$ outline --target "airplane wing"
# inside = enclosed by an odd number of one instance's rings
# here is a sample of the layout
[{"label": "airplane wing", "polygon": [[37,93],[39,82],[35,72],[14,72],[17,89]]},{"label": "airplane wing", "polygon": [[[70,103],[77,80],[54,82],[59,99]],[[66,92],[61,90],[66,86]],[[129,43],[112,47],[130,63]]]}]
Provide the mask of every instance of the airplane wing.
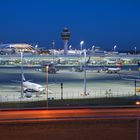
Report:
[{"label": "airplane wing", "polygon": [[[11,80],[11,82],[20,83],[21,83],[21,81],[15,80]],[[28,80],[26,81],[32,82],[34,80]]]}]

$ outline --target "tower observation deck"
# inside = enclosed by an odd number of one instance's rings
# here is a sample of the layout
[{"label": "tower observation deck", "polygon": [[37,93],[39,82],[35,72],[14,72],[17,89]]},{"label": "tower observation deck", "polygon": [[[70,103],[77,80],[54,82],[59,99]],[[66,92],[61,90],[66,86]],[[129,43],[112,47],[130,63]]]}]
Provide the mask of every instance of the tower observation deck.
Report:
[{"label": "tower observation deck", "polygon": [[62,40],[64,41],[64,54],[67,54],[68,48],[68,41],[70,37],[71,34],[70,33],[68,29],[68,28],[65,27],[61,33]]}]

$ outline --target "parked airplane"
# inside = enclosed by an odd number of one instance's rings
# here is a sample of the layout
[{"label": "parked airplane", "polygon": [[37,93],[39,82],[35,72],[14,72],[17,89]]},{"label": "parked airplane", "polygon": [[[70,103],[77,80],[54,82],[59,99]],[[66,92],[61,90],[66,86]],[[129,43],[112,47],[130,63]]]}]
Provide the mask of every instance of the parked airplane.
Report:
[{"label": "parked airplane", "polygon": [[114,60],[107,60],[107,64],[116,64],[116,61]]},{"label": "parked airplane", "polygon": [[[39,84],[31,82],[32,81],[27,81],[24,76],[25,75],[22,75],[23,85],[23,89],[24,93],[33,92],[38,92],[40,94],[45,94],[46,92],[46,88]],[[48,93],[54,93],[52,91],[48,89]]]},{"label": "parked airplane", "polygon": [[109,68],[107,68],[106,71],[108,73],[118,73],[121,69],[122,68],[116,67],[117,68],[111,67]]},{"label": "parked airplane", "polygon": [[23,87],[24,93],[28,92],[29,91],[33,91],[42,93],[45,92],[45,88],[42,86],[38,84],[28,81],[26,81],[24,76],[22,77],[23,79]]}]

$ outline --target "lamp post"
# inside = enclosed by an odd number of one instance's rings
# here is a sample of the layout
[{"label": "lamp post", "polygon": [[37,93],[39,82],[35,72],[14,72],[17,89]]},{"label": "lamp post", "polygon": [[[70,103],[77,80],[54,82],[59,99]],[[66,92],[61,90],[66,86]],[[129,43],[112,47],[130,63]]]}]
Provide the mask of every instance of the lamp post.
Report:
[{"label": "lamp post", "polygon": [[54,51],[55,45],[55,41],[53,39],[52,44],[53,54],[54,56]]},{"label": "lamp post", "polygon": [[134,47],[135,53],[136,55],[136,49],[138,48]]},{"label": "lamp post", "polygon": [[136,140],[139,140],[139,109],[140,101],[136,101],[137,109],[137,128],[136,132],[137,130],[136,136]]},{"label": "lamp post", "polygon": [[34,48],[35,48],[35,53],[38,53],[38,44],[36,44]]},{"label": "lamp post", "polygon": [[69,50],[73,49],[72,48],[72,45],[69,45]]},{"label": "lamp post", "polygon": [[55,45],[55,41],[53,39],[52,44],[52,48],[54,51]]},{"label": "lamp post", "polygon": [[86,90],[86,50],[84,48],[84,95],[87,95]]},{"label": "lamp post", "polygon": [[140,80],[140,61],[138,61],[138,66],[139,78]]},{"label": "lamp post", "polygon": [[138,69],[139,75],[139,80],[140,78],[140,66]]},{"label": "lamp post", "polygon": [[48,110],[48,72],[49,66],[46,66],[46,107]]},{"label": "lamp post", "polygon": [[53,39],[52,43],[53,55],[53,64],[54,62],[54,51],[55,45],[55,41]]},{"label": "lamp post", "polygon": [[136,97],[136,88],[137,84],[136,79],[134,82],[135,86],[135,90],[134,94]]},{"label": "lamp post", "polygon": [[93,52],[95,50],[95,46],[93,44],[92,49]]},{"label": "lamp post", "polygon": [[21,55],[21,97],[19,98],[23,98],[24,96],[23,83],[23,76],[24,78],[23,71],[23,51],[22,50],[20,51]]},{"label": "lamp post", "polygon": [[61,100],[63,100],[63,83],[61,81]]},{"label": "lamp post", "polygon": [[117,47],[115,44],[114,49],[114,53],[116,51],[116,47]]},{"label": "lamp post", "polygon": [[84,41],[82,41],[80,42],[81,52],[82,52]]}]

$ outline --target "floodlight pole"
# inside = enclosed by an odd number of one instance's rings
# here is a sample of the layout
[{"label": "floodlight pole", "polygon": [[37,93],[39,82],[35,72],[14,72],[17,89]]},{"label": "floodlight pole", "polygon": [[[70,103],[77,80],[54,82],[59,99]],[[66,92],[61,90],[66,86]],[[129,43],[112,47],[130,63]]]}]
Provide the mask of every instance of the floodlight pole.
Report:
[{"label": "floodlight pole", "polygon": [[25,97],[24,96],[23,83],[23,51],[21,51],[21,98]]},{"label": "floodlight pole", "polygon": [[53,39],[52,43],[53,55],[53,64],[54,62],[54,51],[55,45],[55,41]]},{"label": "floodlight pole", "polygon": [[84,50],[84,95],[88,95],[86,93],[86,50]]},{"label": "floodlight pole", "polygon": [[82,53],[84,41],[81,41],[80,44],[81,53]]},{"label": "floodlight pole", "polygon": [[114,53],[116,51],[116,47],[117,47],[115,44],[114,49]]},{"label": "floodlight pole", "polygon": [[46,109],[48,109],[48,72],[49,66],[46,66]]},{"label": "floodlight pole", "polygon": [[137,105],[137,140],[139,140],[139,105]]},{"label": "floodlight pole", "polygon": [[137,48],[135,47],[134,46],[135,54],[136,55]]},{"label": "floodlight pole", "polygon": [[139,109],[140,101],[136,101],[137,109],[137,128],[136,132],[137,130],[136,136],[136,140],[139,140]]},{"label": "floodlight pole", "polygon": [[134,91],[135,94],[134,95],[136,96],[136,90],[137,82],[136,84],[137,81],[135,79],[134,83],[135,81],[134,85],[135,83],[135,93]]},{"label": "floodlight pole", "polygon": [[138,61],[137,65],[138,63],[138,68],[139,78],[140,80],[140,61]]},{"label": "floodlight pole", "polygon": [[63,100],[63,83],[61,81],[61,100]]}]

